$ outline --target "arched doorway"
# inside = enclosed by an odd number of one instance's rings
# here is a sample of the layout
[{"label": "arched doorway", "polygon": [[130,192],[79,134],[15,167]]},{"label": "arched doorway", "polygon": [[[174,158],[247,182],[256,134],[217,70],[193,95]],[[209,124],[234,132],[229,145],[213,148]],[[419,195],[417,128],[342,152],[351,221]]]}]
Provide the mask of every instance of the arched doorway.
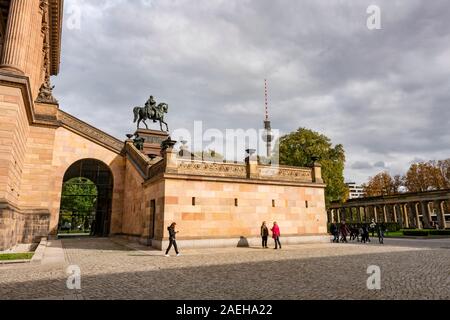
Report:
[{"label": "arched doorway", "polygon": [[111,220],[112,197],[113,187],[113,176],[108,166],[99,160],[91,159],[86,159],[75,162],[64,174],[58,230],[58,235],[76,234],[81,235],[100,236],[104,237],[109,235]]}]

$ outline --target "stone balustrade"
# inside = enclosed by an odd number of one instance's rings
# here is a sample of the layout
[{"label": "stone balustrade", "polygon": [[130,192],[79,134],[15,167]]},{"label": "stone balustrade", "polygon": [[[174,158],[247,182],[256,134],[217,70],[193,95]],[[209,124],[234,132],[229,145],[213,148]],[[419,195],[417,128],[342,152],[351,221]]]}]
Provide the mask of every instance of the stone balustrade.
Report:
[{"label": "stone balustrade", "polygon": [[320,172],[317,173],[317,167],[306,168],[282,166],[273,166],[261,165],[256,162],[248,161],[245,163],[237,163],[215,162],[178,158],[173,150],[165,151],[163,159],[159,158],[153,161],[136,149],[131,142],[127,144],[127,153],[143,174],[150,179],[162,173],[210,177],[248,179],[275,181],[298,183],[322,183]]},{"label": "stone balustrade", "polygon": [[313,182],[313,173],[311,168],[301,168],[291,167],[277,166],[279,167],[273,166],[258,166],[258,175],[260,179],[279,180],[283,181],[304,182],[309,182],[309,183]]},{"label": "stone balustrade", "polygon": [[176,172],[179,174],[195,175],[204,176],[211,176],[239,178],[247,178],[247,169],[245,164],[220,163],[212,162],[182,160],[178,162]]}]

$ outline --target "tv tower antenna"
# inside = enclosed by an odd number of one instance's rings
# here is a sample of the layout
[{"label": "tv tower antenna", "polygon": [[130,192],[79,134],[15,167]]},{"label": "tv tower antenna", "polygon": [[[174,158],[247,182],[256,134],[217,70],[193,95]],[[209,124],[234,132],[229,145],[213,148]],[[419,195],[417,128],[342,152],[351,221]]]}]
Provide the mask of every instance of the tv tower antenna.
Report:
[{"label": "tv tower antenna", "polygon": [[265,81],[265,118],[264,125],[265,131],[263,135],[263,139],[266,143],[267,153],[267,158],[270,158],[272,154],[272,142],[274,137],[272,133],[271,124],[271,122],[269,116],[269,110],[268,89],[268,82],[266,78]]}]

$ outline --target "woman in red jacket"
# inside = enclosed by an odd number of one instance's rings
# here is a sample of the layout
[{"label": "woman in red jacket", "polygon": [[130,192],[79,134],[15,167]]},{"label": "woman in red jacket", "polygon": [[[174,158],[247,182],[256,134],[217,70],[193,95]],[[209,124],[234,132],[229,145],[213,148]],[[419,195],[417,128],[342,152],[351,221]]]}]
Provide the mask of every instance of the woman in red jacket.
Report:
[{"label": "woman in red jacket", "polygon": [[274,225],[272,229],[271,230],[273,234],[273,238],[275,242],[275,250],[277,250],[279,245],[279,248],[282,249],[282,248],[280,240],[280,230],[278,225],[277,222],[274,222]]}]

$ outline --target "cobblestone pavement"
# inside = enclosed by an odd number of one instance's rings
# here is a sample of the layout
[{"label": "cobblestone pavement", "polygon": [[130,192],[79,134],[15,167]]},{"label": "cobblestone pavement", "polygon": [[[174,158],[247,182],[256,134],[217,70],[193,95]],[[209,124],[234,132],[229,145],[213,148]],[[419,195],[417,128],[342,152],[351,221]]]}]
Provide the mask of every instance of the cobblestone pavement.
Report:
[{"label": "cobblestone pavement", "polygon": [[[443,299],[450,299],[450,250],[445,248],[435,249],[353,244],[317,244],[290,246],[281,250],[249,248],[243,249],[234,248],[220,249],[186,250],[181,257],[165,258],[162,253],[116,239],[68,239],[63,241],[65,263],[36,265],[14,265],[0,267],[0,299],[211,299]],[[66,290],[67,276],[65,272],[68,265],[78,265],[82,271],[81,291]],[[374,264],[381,268],[381,290],[373,291],[367,289],[367,267]]]}]

